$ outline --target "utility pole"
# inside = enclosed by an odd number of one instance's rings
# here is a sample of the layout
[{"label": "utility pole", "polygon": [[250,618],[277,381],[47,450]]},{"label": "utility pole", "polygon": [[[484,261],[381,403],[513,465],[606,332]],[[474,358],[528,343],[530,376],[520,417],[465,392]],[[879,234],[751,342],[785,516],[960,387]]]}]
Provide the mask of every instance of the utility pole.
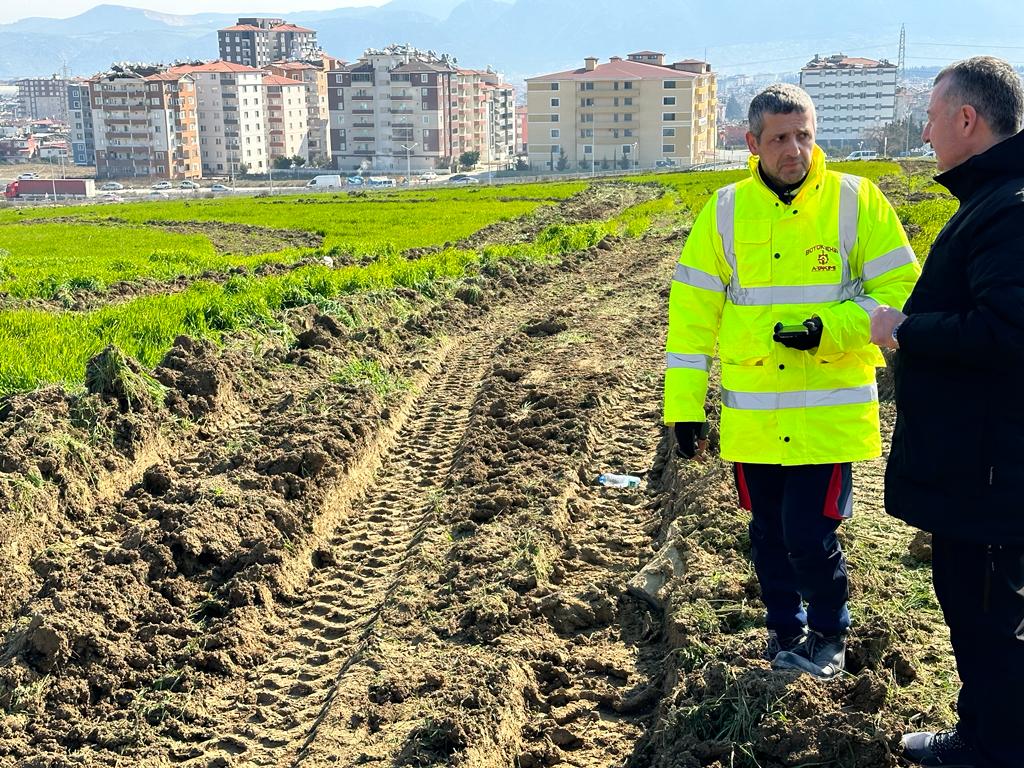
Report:
[{"label": "utility pole", "polygon": [[411,187],[412,183],[411,176],[411,152],[419,143],[415,142],[411,145],[399,145],[406,151],[407,159],[407,172],[406,183]]},{"label": "utility pole", "polygon": [[897,76],[898,90],[902,90],[904,101],[903,117],[907,123],[907,127],[905,148],[905,152],[909,153],[911,114],[909,87],[906,79],[905,64],[906,43],[905,24],[901,24],[897,65],[898,71]]}]

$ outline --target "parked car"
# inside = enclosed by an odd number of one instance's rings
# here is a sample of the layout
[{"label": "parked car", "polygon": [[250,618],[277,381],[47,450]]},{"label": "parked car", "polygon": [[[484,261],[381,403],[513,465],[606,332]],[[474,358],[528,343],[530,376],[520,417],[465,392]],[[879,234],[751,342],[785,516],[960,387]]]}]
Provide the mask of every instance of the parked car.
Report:
[{"label": "parked car", "polygon": [[17,180],[30,180],[39,178],[37,173],[32,172],[27,172],[19,175]]},{"label": "parked car", "polygon": [[676,162],[670,158],[667,158],[656,161],[656,167],[674,167],[676,164]]},{"label": "parked car", "polygon": [[102,202],[112,203],[123,202],[124,198],[114,192],[109,192],[100,196],[99,199]]},{"label": "parked car", "polygon": [[184,180],[179,183],[179,188],[184,189],[193,190],[197,190],[201,188],[199,184],[193,181],[189,180]]},{"label": "parked car", "polygon": [[225,192],[232,191],[232,188],[226,185],[220,183],[216,183],[210,186],[210,192]]},{"label": "parked car", "polygon": [[164,190],[171,189],[172,185],[170,181],[161,181],[154,184],[150,187],[154,190]]},{"label": "parked car", "polygon": [[878,158],[877,152],[868,150],[857,150],[852,152],[845,158],[847,161],[858,160],[874,160]]},{"label": "parked car", "polygon": [[154,189],[148,193],[147,197],[154,200],[164,200],[169,199],[169,195],[165,192],[158,190]]},{"label": "parked car", "polygon": [[346,184],[350,186],[360,186],[364,184],[363,178],[359,176],[351,176],[346,178]]},{"label": "parked car", "polygon": [[110,181],[102,184],[99,189],[103,191],[114,191],[123,190],[124,186],[118,182]]},{"label": "parked car", "polygon": [[428,182],[436,180],[438,177],[435,171],[428,170],[421,173],[418,179],[423,182]]},{"label": "parked car", "polygon": [[455,174],[449,178],[449,182],[453,184],[465,185],[474,184],[478,184],[479,182],[476,178],[463,174]]},{"label": "parked car", "polygon": [[369,177],[366,182],[368,187],[376,188],[393,187],[397,186],[396,180],[392,178],[383,176],[378,176],[374,177]]}]

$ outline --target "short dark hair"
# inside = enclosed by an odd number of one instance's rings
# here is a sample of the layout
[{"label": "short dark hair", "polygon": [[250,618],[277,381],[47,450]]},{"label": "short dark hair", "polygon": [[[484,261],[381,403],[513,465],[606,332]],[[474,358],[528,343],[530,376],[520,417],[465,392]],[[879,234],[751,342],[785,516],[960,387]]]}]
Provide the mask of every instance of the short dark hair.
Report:
[{"label": "short dark hair", "polygon": [[750,104],[748,111],[748,123],[750,132],[760,139],[764,126],[764,114],[814,113],[814,105],[808,93],[798,86],[786,83],[778,83],[769,86],[754,97]]},{"label": "short dark hair", "polygon": [[1024,119],[1024,89],[1020,77],[1008,62],[991,56],[977,56],[957,62],[943,69],[935,78],[934,85],[948,78],[946,100],[958,106],[969,105],[987,122],[994,134],[1002,138],[1013,136],[1021,130]]}]

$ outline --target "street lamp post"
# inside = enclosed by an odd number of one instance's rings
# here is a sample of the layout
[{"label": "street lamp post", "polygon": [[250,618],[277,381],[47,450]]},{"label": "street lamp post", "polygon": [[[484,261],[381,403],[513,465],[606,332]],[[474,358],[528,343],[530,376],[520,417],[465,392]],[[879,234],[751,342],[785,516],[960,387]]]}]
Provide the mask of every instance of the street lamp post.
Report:
[{"label": "street lamp post", "polygon": [[411,152],[419,143],[414,143],[411,145],[401,145],[402,149],[406,150],[407,158],[407,183],[411,188]]},{"label": "street lamp post", "polygon": [[268,172],[270,188],[270,195],[273,196],[274,194],[273,177],[272,173],[273,169],[273,161],[271,160],[268,164]]},{"label": "street lamp post", "polygon": [[634,141],[631,146],[633,150],[633,166],[639,170],[639,154],[638,147],[639,141]]}]

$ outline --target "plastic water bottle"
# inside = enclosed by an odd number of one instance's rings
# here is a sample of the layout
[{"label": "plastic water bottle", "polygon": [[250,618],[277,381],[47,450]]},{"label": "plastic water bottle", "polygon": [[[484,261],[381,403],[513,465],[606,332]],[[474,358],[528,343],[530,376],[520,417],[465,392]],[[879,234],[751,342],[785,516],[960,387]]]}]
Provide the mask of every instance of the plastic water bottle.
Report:
[{"label": "plastic water bottle", "polygon": [[633,488],[638,487],[641,481],[639,477],[628,475],[604,473],[597,478],[597,482],[605,487],[624,488]]}]

